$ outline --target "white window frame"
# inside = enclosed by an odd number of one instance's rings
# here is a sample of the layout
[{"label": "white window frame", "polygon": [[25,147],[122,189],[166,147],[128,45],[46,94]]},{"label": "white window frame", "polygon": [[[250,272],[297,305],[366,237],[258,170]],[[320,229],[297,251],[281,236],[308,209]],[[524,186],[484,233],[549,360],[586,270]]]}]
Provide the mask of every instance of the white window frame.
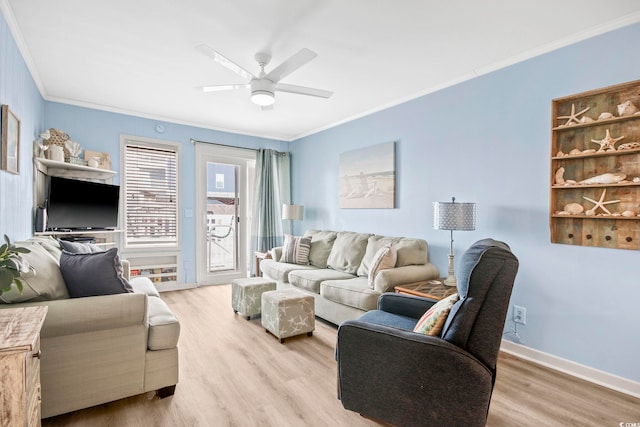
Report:
[{"label": "white window frame", "polygon": [[[181,208],[180,183],[181,145],[177,143],[149,138],[127,135],[120,135],[121,170],[122,180],[120,200],[121,200],[121,215],[120,222],[123,226],[122,242],[122,246],[125,250],[134,251],[138,249],[145,250],[160,250],[165,249],[174,251],[180,247],[181,237]],[[126,157],[126,146],[135,145],[145,147],[171,150],[176,153],[176,242],[154,243],[139,243],[129,244],[127,237],[126,206],[127,182]]]}]

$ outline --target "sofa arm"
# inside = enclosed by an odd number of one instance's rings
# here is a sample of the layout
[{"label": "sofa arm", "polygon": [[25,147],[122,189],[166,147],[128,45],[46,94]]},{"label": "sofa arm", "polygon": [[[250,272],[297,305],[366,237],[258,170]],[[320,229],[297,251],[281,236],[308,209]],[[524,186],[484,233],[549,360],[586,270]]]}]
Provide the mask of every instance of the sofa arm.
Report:
[{"label": "sofa arm", "polygon": [[439,272],[436,266],[431,263],[420,265],[411,265],[382,270],[376,275],[374,282],[374,289],[382,293],[387,292],[393,292],[395,286],[438,278]]},{"label": "sofa arm", "polygon": [[28,303],[28,305],[48,305],[48,312],[41,333],[42,338],[47,338],[103,330],[120,328],[138,325],[147,325],[147,295],[139,293],[124,293],[120,294],[68,299],[34,303]]},{"label": "sofa arm", "polygon": [[338,330],[336,354],[338,373],[338,396],[345,408],[375,418],[379,418],[396,425],[412,426],[423,425],[451,425],[484,426],[492,388],[492,372],[478,360],[462,349],[440,338],[406,331],[391,327],[350,320],[342,323]]},{"label": "sofa arm", "polygon": [[279,247],[275,247],[270,250],[271,256],[274,261],[280,261],[282,254],[283,247],[281,246]]}]

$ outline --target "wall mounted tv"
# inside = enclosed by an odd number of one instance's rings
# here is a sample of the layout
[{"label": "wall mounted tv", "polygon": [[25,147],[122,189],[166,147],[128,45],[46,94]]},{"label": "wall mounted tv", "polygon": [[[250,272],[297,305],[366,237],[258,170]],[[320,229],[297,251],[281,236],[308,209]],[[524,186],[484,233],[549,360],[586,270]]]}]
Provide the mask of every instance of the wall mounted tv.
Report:
[{"label": "wall mounted tv", "polygon": [[48,181],[47,228],[54,231],[66,230],[109,229],[116,228],[118,222],[119,186],[51,176]]}]

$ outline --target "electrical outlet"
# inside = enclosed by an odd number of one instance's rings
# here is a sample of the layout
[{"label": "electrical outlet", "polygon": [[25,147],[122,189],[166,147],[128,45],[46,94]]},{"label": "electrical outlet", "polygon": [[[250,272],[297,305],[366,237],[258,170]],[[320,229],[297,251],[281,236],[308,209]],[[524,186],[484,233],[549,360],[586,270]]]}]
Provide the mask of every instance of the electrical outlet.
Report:
[{"label": "electrical outlet", "polygon": [[526,308],[520,306],[514,305],[513,312],[513,321],[516,323],[523,324],[521,325],[526,325]]}]

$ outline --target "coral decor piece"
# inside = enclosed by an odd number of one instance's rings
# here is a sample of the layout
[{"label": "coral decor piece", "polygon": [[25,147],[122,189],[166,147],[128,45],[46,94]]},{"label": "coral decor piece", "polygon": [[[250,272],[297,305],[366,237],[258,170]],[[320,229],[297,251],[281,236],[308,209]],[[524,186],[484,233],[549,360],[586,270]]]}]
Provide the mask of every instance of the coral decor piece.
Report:
[{"label": "coral decor piece", "polygon": [[620,202],[620,200],[613,200],[604,202],[604,200],[606,193],[606,189],[603,189],[603,192],[598,201],[592,199],[585,196],[582,198],[593,203],[594,203],[594,207],[586,211],[585,213],[587,216],[591,216],[595,215],[596,209],[600,208],[609,215],[612,213],[604,206],[606,205]]},{"label": "coral decor piece", "polygon": [[588,107],[577,113],[575,111],[575,104],[572,104],[571,108],[571,112],[569,115],[565,116],[558,116],[557,119],[568,119],[566,123],[561,126],[570,126],[576,124],[580,124],[580,120],[579,116],[583,114],[591,108],[589,107]]},{"label": "coral decor piece", "polygon": [[591,142],[595,143],[600,145],[600,148],[596,151],[600,152],[605,151],[612,151],[616,150],[615,143],[616,143],[624,138],[624,136],[619,136],[621,137],[615,138],[611,137],[609,129],[607,129],[605,137],[601,140],[596,140],[592,139]]}]

